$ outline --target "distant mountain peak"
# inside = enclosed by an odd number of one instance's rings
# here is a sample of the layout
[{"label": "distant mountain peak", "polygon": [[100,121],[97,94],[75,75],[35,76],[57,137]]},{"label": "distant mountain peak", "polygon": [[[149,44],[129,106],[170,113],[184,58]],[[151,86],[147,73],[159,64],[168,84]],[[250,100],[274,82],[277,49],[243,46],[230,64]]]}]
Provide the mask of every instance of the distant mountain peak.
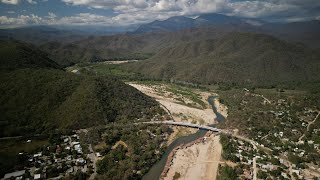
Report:
[{"label": "distant mountain peak", "polygon": [[264,24],[263,21],[257,19],[239,18],[241,17],[222,15],[224,14],[212,13],[208,13],[206,14],[202,14],[198,16],[195,18],[191,18],[184,16],[174,16],[162,21],[157,20],[147,24],[142,25],[134,32],[138,34],[141,33],[151,32],[168,31],[176,31],[184,29],[193,28],[198,28],[202,26],[228,25],[230,24],[235,25],[245,24],[253,26],[259,26],[263,24]]}]

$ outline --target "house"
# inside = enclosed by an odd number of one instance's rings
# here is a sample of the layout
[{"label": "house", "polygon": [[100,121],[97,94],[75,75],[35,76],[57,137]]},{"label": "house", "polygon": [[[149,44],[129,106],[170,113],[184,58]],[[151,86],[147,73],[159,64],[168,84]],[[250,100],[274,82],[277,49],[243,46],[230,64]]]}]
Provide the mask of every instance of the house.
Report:
[{"label": "house", "polygon": [[292,173],[296,173],[298,176],[300,174],[300,170],[296,170],[294,169],[293,168]]},{"label": "house", "polygon": [[73,146],[81,143],[79,142],[72,142],[72,144]]},{"label": "house", "polygon": [[288,173],[282,172],[281,171],[281,176],[283,176],[285,178],[289,178],[287,174]]},{"label": "house", "polygon": [[300,145],[304,144],[304,141],[300,140],[300,142],[299,140],[297,144]]},{"label": "house", "polygon": [[78,139],[80,139],[80,137],[76,134],[72,135],[71,137]]},{"label": "house", "polygon": [[56,153],[60,153],[62,150],[60,146],[58,144],[56,148]]},{"label": "house", "polygon": [[73,160],[72,159],[71,155],[68,155],[66,159],[69,161]]},{"label": "house", "polygon": [[5,174],[4,179],[10,179],[8,178],[13,177],[17,178],[23,176],[25,174],[25,170],[21,170],[23,171],[18,171],[10,173]]},{"label": "house", "polygon": [[81,144],[78,144],[74,146],[75,150],[80,154],[82,154],[82,149],[80,145]]},{"label": "house", "polygon": [[296,173],[299,177],[300,175],[300,170],[292,169],[292,173]]},{"label": "house", "polygon": [[251,172],[246,169],[243,169],[244,174],[242,175],[240,175],[246,179],[252,179],[252,177]]},{"label": "house", "polygon": [[314,141],[310,140],[308,142],[309,146],[310,145],[314,144]]},{"label": "house", "polygon": [[39,179],[41,178],[41,174],[35,174],[34,177],[35,180],[38,179]]},{"label": "house", "polygon": [[79,70],[77,69],[75,69],[70,72],[74,73],[78,73]]},{"label": "house", "polygon": [[279,132],[279,136],[282,137],[283,137],[283,132]]},{"label": "house", "polygon": [[76,160],[76,163],[81,165],[86,163],[86,161],[82,158],[80,158]]},{"label": "house", "polygon": [[262,169],[273,170],[274,170],[274,166],[272,164],[268,164],[266,165],[262,165]]},{"label": "house", "polygon": [[42,152],[38,152],[37,154],[34,154],[34,158],[39,157],[43,156],[42,155]]},{"label": "house", "polygon": [[66,172],[67,173],[73,173],[74,171],[73,167],[69,168]]}]

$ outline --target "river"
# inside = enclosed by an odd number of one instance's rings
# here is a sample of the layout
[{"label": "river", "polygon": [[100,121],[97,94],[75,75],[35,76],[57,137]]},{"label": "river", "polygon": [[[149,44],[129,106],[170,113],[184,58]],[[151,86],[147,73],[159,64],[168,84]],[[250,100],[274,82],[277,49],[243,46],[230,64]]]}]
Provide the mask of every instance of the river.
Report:
[{"label": "river", "polygon": [[[173,141],[168,147],[160,160],[156,164],[152,166],[148,173],[143,176],[142,180],[152,180],[159,179],[160,176],[165,166],[168,156],[173,149],[178,146],[182,144],[186,144],[195,140],[205,135],[207,131],[203,130],[199,130],[195,133],[187,136],[180,137]],[[213,110],[216,115],[216,119],[219,123],[225,120],[224,116],[219,113],[214,105],[214,99],[218,97],[216,96],[210,96],[208,99],[208,103],[211,105]],[[214,125],[209,125],[212,126]]]}]

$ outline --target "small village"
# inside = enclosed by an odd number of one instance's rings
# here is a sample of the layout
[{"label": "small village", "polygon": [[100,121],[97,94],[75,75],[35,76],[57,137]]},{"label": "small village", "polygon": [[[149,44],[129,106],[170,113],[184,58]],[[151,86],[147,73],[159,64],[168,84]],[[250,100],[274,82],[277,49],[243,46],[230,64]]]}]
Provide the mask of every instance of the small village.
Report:
[{"label": "small village", "polygon": [[307,167],[301,167],[301,164],[296,164],[288,160],[288,154],[282,155],[275,155],[270,152],[268,148],[264,149],[264,147],[259,144],[251,143],[243,141],[237,138],[231,138],[225,145],[230,148],[230,147],[234,148],[232,150],[228,150],[224,149],[224,154],[222,155],[226,161],[226,164],[235,168],[237,173],[241,179],[272,179],[276,178],[283,179],[312,179],[318,177],[319,174],[317,173],[320,169],[313,168],[313,169]]},{"label": "small village", "polygon": [[[73,177],[80,176],[84,177],[89,178],[89,176],[95,172],[95,164],[92,163],[95,161],[96,156],[100,156],[100,154],[94,154],[93,151],[83,147],[88,145],[80,144],[80,139],[78,134],[74,134],[67,136],[61,136],[55,140],[55,142],[51,143],[33,154],[29,154],[22,152],[18,153],[24,167],[21,170],[5,174],[4,179],[29,179],[31,180],[36,179],[63,179],[69,177]],[[33,140],[27,140],[27,143],[31,143]]]}]

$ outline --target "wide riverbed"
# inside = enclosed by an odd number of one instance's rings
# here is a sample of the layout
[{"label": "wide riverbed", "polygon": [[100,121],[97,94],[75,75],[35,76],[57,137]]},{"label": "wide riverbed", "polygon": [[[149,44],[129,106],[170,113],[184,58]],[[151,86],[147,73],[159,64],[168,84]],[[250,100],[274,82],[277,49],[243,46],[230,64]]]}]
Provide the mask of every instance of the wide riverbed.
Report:
[{"label": "wide riverbed", "polygon": [[[185,144],[194,141],[199,138],[203,137],[206,133],[208,131],[202,130],[200,130],[195,133],[187,136],[180,137],[173,141],[169,146],[163,155],[160,161],[158,162],[154,165],[152,167],[149,171],[142,179],[145,180],[152,180],[159,179],[160,176],[165,166],[168,156],[173,149],[178,146],[182,144]],[[216,107],[214,105],[214,99],[218,97],[216,96],[210,96],[208,99],[209,104],[211,105],[213,110],[216,115],[216,119],[219,123],[220,122],[224,121],[224,117],[218,112]]]}]

